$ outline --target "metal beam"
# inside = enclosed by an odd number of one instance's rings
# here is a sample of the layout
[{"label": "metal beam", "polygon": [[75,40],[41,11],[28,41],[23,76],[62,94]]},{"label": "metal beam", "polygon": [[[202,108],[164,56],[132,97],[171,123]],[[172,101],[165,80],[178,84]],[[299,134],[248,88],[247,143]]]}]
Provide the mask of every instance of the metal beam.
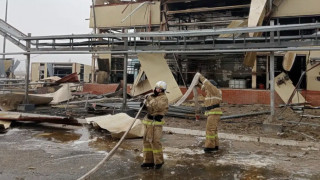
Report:
[{"label": "metal beam", "polygon": [[[5,67],[5,63],[3,62],[4,61],[0,62],[0,77],[6,77]],[[7,52],[6,51],[6,36],[2,36],[4,37],[3,42],[3,53]],[[7,22],[7,16],[8,4],[8,0],[6,0],[6,4],[5,17],[5,22]],[[5,59],[5,53],[3,56],[3,59]]]},{"label": "metal beam", "polygon": [[6,22],[4,20],[0,19],[0,30],[18,39],[23,37],[27,37],[27,35],[26,35],[12,26]]},{"label": "metal beam", "polygon": [[[95,52],[79,51],[40,51],[20,52],[15,52],[5,53],[7,55],[11,55],[32,54],[94,54],[92,53],[99,54],[111,54],[109,53],[116,54],[122,54],[129,53],[127,54],[146,53],[167,53],[188,54],[210,53],[214,54],[215,53],[233,53],[254,52],[261,52],[282,51],[320,51],[320,47],[289,47],[287,48],[265,48],[261,49],[257,48],[249,49],[231,49],[211,50],[171,50],[173,51],[167,50],[147,51],[140,51],[136,50],[130,51],[122,50],[124,51],[99,51]],[[1,56],[3,53],[0,53]]]},{"label": "metal beam", "polygon": [[206,36],[210,36],[224,34],[236,34],[240,33],[261,32],[268,32],[281,31],[292,30],[311,29],[315,29],[320,28],[320,23],[308,23],[306,24],[280,25],[274,26],[264,26],[254,27],[238,28],[234,28],[212,29],[184,31],[173,31],[151,32],[127,33],[118,33],[98,34],[94,35],[94,34],[67,35],[47,36],[22,37],[19,39],[26,40],[41,40],[62,39],[77,39],[100,38],[122,38],[129,37],[127,38],[142,37],[183,37]]},{"label": "metal beam", "polygon": [[27,49],[25,45],[21,43],[17,40],[13,38],[4,32],[0,30],[0,34],[1,36],[6,37],[6,39],[10,41],[10,42],[14,44],[23,50],[27,50]]}]

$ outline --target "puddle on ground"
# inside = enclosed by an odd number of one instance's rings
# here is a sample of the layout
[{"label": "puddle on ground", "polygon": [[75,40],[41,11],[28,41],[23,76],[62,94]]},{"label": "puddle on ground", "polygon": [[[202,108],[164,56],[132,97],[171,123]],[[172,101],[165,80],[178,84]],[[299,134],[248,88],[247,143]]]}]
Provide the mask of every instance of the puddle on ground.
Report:
[{"label": "puddle on ground", "polygon": [[194,160],[174,159],[166,160],[162,168],[158,170],[152,169],[143,169],[139,167],[142,161],[142,158],[133,158],[134,154],[129,154],[121,153],[118,159],[114,160],[101,169],[97,173],[93,175],[92,179],[104,179],[106,176],[109,179],[139,179],[143,180],[156,179],[222,179],[245,180],[283,179],[285,179],[289,176],[283,172],[279,172],[273,169],[265,168],[248,167],[235,165],[219,165],[212,163],[206,162],[202,159],[203,160]]},{"label": "puddle on ground", "polygon": [[103,138],[97,137],[99,138],[95,138],[91,140],[88,144],[89,147],[96,149],[100,151],[106,151],[110,149],[111,148],[113,148],[116,144],[116,142],[111,139],[107,138]]},{"label": "puddle on ground", "polygon": [[60,143],[66,143],[75,141],[80,139],[81,135],[76,133],[70,132],[44,132],[46,133],[41,133],[34,135],[34,137],[39,138],[43,138],[48,140],[49,141]]}]

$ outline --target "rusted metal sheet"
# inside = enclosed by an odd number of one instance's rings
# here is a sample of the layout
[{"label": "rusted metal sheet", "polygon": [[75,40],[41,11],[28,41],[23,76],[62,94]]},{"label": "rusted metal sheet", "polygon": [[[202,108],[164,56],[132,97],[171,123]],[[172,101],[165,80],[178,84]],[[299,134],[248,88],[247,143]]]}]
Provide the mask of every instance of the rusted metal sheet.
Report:
[{"label": "rusted metal sheet", "polygon": [[77,72],[73,73],[64,77],[57,81],[55,82],[59,84],[61,83],[74,82],[79,82],[79,79],[77,73],[75,73]]}]

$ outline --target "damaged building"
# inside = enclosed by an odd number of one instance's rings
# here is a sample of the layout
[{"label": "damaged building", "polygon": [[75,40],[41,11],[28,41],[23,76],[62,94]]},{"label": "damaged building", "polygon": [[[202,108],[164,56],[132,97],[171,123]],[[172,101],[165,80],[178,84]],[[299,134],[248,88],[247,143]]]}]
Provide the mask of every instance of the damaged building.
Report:
[{"label": "damaged building", "polygon": [[[174,0],[152,1],[118,1],[96,0],[94,8],[91,7],[90,27],[96,29],[97,33],[146,32],[173,31],[178,33],[188,30],[217,29],[226,28],[255,27],[269,25],[284,25],[314,23],[319,21],[319,11],[316,0],[308,0],[306,3],[298,0],[277,0],[273,1],[261,0],[252,0],[239,1],[233,0],[225,1],[221,0],[215,1],[196,0],[186,1]],[[270,89],[270,52],[263,52],[242,52],[194,54],[182,53],[166,53],[165,58],[170,69],[175,79],[181,86],[190,84],[195,73],[200,72],[210,79],[214,79],[220,87],[231,89]],[[320,66],[308,71],[318,61],[319,55],[319,51],[301,51],[285,52],[277,51],[275,54],[275,76],[285,73],[287,78],[291,80],[295,87],[299,81],[300,77],[303,79],[299,84],[299,89],[311,91],[319,91],[320,83],[319,78]],[[216,43],[222,47],[224,42],[239,41],[237,38],[247,38],[251,37],[261,41],[270,36],[270,32],[264,33],[238,33],[222,34],[218,36],[206,37],[180,37],[172,41],[180,41],[176,44],[196,44],[199,46],[210,43]],[[294,30],[274,33],[275,41],[281,43],[282,40],[289,37],[297,39],[319,34],[316,29],[308,29],[304,30]],[[109,54],[109,59],[105,59],[110,65],[124,62],[118,56]],[[145,38],[146,41],[151,40],[156,43],[160,39],[155,39]],[[115,73],[110,70],[105,71],[115,77]],[[98,57],[98,63],[104,58]],[[245,103],[259,103],[257,102],[242,102]],[[303,71],[307,74],[302,77]],[[306,8],[299,8],[303,5]],[[134,56],[130,58],[138,58]]]},{"label": "damaged building", "polygon": [[39,63],[35,62],[31,64],[31,81],[39,81],[39,80],[54,76],[60,77],[60,78],[64,77],[73,73],[77,73],[78,77],[81,82],[90,82],[91,78],[91,66],[83,64],[77,63],[63,63],[65,62],[59,63]]},{"label": "damaged building", "polygon": [[[90,10],[89,26],[94,32],[86,34],[52,35],[38,36],[23,33],[7,22],[0,19],[0,34],[24,51],[1,53],[7,56],[20,55],[26,56],[26,70],[25,79],[0,79],[0,179],[216,179],[320,179],[320,122],[320,64],[319,27],[320,10],[318,0],[167,0],[150,1],[142,0],[93,0],[86,4],[84,9]],[[68,54],[87,55],[87,63],[91,62],[91,66],[73,62],[31,62],[34,54]],[[0,66],[0,74],[9,75],[17,66],[9,58],[5,66]],[[71,9],[82,4],[78,1],[71,3]]]}]

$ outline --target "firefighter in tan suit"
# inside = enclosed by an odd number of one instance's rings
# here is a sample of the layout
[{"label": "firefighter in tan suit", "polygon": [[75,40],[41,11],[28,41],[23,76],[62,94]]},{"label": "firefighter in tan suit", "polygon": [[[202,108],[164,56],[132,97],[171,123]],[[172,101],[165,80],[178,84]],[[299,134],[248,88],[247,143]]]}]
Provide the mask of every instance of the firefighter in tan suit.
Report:
[{"label": "firefighter in tan suit", "polygon": [[207,153],[214,152],[212,151],[217,151],[219,148],[218,130],[217,127],[220,120],[220,116],[222,115],[222,111],[220,107],[220,103],[222,102],[222,92],[214,85],[218,85],[213,81],[211,82],[208,80],[202,75],[200,75],[199,80],[199,85],[201,85],[201,90],[206,92],[204,93],[206,93],[204,104],[205,115],[209,117],[207,117],[206,132],[206,138],[204,151]]},{"label": "firefighter in tan suit", "polygon": [[145,117],[142,122],[145,127],[145,133],[143,139],[143,164],[140,166],[143,168],[151,168],[155,167],[156,169],[160,169],[164,162],[162,149],[162,145],[160,141],[162,134],[162,130],[164,122],[163,118],[166,114],[168,110],[168,100],[165,93],[167,86],[164,81],[157,82],[154,90],[154,94],[147,96],[145,106],[147,109],[148,114]]}]

